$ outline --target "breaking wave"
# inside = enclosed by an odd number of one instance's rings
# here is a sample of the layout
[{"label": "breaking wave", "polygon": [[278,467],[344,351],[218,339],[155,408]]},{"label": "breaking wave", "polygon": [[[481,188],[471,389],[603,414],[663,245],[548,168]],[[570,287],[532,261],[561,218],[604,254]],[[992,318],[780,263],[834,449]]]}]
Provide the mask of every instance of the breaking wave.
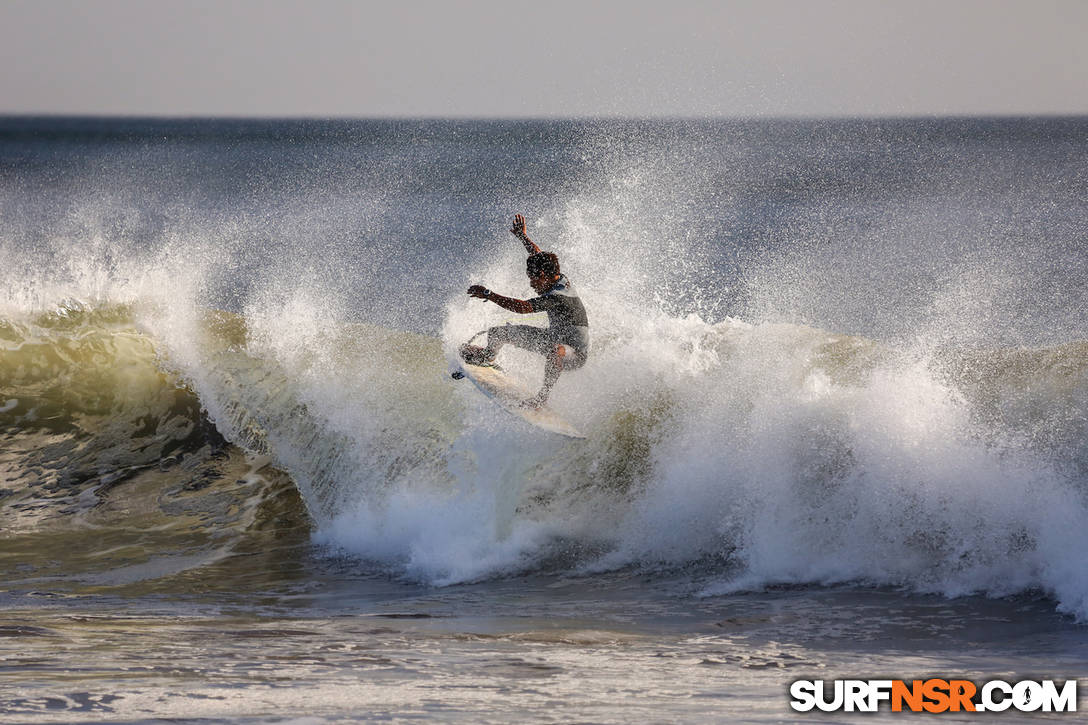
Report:
[{"label": "breaking wave", "polygon": [[[549,436],[504,413],[446,373],[455,341],[373,326],[315,319],[313,310],[296,301],[250,317],[208,310],[189,330],[185,346],[150,327],[138,305],[62,306],[1,325],[6,528],[29,530],[46,520],[85,515],[124,482],[187,467],[218,481],[207,461],[233,451],[269,461],[293,480],[320,541],[402,576],[440,585],[555,567],[585,573],[612,568],[700,568],[700,591],[713,593],[780,583],[864,582],[948,594],[1048,591],[1069,612],[1088,614],[1088,579],[1079,562],[1087,535],[1088,342],[1033,349],[894,349],[871,340],[801,326],[655,317],[633,338],[602,336],[595,352],[596,364],[562,378],[553,403],[588,433],[587,441]],[[507,365],[527,379],[539,374],[532,359],[513,353]],[[450,328],[476,314],[458,302],[451,309]],[[257,503],[269,494],[258,485],[236,492]],[[628,367],[621,378],[609,370],[622,359]]]}]

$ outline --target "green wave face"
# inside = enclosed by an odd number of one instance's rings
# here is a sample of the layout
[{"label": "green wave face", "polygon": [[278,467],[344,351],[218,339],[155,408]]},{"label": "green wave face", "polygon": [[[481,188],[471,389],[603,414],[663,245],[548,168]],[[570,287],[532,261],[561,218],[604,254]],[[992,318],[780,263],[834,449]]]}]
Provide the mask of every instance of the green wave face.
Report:
[{"label": "green wave face", "polygon": [[152,340],[137,328],[126,308],[88,309],[63,309],[28,320],[0,322],[0,397],[3,401],[0,424],[13,481],[61,495],[81,488],[93,481],[107,484],[151,466],[160,466],[207,446],[220,449],[226,444],[201,413],[200,400],[177,377],[163,370]]},{"label": "green wave face", "polygon": [[310,523],[289,477],[224,439],[204,412],[198,395],[166,365],[152,337],[137,326],[130,308],[71,306],[33,317],[0,322],[0,384],[3,487],[0,491],[0,528],[3,540],[0,575],[8,588],[34,587],[47,580],[51,589],[80,593],[122,590],[132,593],[190,591],[216,587],[217,575],[246,551],[280,552],[305,540]]}]

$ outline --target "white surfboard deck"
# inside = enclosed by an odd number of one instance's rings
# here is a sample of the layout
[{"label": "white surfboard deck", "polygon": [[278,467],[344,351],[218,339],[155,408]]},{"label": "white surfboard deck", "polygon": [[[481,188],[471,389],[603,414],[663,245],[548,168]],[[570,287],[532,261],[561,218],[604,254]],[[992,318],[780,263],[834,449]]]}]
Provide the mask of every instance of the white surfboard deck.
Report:
[{"label": "white surfboard deck", "polygon": [[467,378],[473,382],[479,390],[492,399],[505,410],[539,428],[571,438],[586,438],[577,429],[546,405],[536,408],[524,407],[520,403],[533,397],[534,393],[495,366],[476,366],[462,362],[461,370]]}]

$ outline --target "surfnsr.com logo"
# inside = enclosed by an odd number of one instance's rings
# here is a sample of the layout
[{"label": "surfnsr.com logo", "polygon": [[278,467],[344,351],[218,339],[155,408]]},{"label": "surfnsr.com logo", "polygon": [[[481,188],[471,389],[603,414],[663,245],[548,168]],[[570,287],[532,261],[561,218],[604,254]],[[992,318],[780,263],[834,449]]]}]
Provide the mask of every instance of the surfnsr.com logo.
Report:
[{"label": "surfnsr.com logo", "polygon": [[1000,680],[991,680],[979,686],[970,680],[933,678],[926,680],[836,680],[797,680],[790,685],[791,706],[794,711],[807,712],[816,709],[827,712],[876,712],[881,709],[889,709],[893,712],[1002,712],[1008,710],[1023,712],[1077,712],[1077,679],[1069,679],[1060,685],[1054,680],[1008,682]]}]

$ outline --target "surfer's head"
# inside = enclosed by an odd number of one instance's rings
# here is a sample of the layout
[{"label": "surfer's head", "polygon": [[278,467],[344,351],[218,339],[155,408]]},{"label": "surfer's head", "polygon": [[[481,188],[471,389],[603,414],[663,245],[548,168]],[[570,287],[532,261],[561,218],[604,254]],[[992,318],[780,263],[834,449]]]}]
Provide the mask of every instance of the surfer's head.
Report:
[{"label": "surfer's head", "polygon": [[526,273],[534,290],[539,293],[545,292],[554,285],[560,274],[560,265],[556,255],[549,252],[538,252],[529,256],[526,263]]}]

